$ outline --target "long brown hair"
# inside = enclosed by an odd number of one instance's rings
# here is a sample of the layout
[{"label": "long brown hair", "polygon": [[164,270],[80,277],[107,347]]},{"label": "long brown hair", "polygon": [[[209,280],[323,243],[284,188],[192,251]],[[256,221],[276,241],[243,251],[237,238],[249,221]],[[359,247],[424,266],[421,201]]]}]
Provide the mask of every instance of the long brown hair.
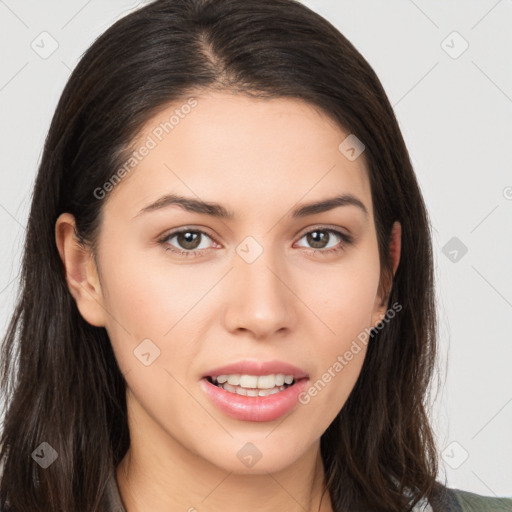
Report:
[{"label": "long brown hair", "polygon": [[[430,226],[425,206],[395,115],[378,78],[366,60],[332,24],[296,0],[158,0],[112,25],[85,53],[65,87],[52,120],[35,184],[23,256],[20,294],[2,346],[2,388],[7,404],[1,437],[0,460],[4,470],[0,482],[0,509],[7,511],[48,511],[99,512],[107,478],[125,455],[130,443],[125,397],[126,383],[118,367],[106,329],[92,326],[82,318],[69,291],[55,241],[55,221],[62,212],[74,214],[78,239],[95,250],[104,202],[93,192],[104,185],[127,159],[134,136],[159,109],[198,90],[227,90],[260,97],[301,99],[317,107],[365,144],[382,273],[381,287],[393,283],[387,303],[403,306],[392,321],[372,332],[361,374],[347,402],[321,438],[321,452],[334,511],[406,511],[422,497],[432,498],[437,487],[437,452],[427,413],[430,380],[434,376],[437,336]],[[402,224],[402,258],[393,279],[389,255],[389,237],[394,220]],[[45,441],[58,453],[57,461],[44,470],[31,455]]]}]

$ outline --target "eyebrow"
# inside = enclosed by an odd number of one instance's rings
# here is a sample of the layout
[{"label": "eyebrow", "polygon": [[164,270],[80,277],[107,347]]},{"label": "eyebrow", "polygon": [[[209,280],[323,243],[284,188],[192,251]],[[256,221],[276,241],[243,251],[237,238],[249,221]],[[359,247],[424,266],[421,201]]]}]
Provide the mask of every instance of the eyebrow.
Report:
[{"label": "eyebrow", "polygon": [[[162,209],[171,205],[176,205],[189,212],[204,214],[222,219],[231,220],[235,219],[235,214],[220,204],[182,196],[175,194],[167,194],[140,210],[135,216],[136,217],[146,213]],[[347,193],[315,202],[306,203],[294,209],[291,215],[294,219],[308,216],[328,211],[338,207],[347,206],[354,206],[360,209],[368,219],[368,211],[364,204],[355,196]]]}]

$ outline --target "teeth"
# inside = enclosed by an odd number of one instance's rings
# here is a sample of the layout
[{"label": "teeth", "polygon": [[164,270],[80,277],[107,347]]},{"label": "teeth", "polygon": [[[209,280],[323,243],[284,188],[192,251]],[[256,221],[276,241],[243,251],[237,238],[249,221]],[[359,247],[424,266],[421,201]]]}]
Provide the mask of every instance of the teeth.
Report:
[{"label": "teeth", "polygon": [[[277,386],[281,386],[285,383],[286,377],[282,374],[277,374],[275,377],[275,385]],[[293,381],[293,376],[292,379]]]},{"label": "teeth", "polygon": [[230,385],[229,383],[226,383],[218,385],[224,390],[244,396],[254,397],[261,396],[266,396],[277,393],[286,389],[285,385],[281,386],[277,386],[270,389],[246,389],[242,387]]},{"label": "teeth", "polygon": [[239,375],[229,375],[227,381],[229,385],[235,386],[239,385],[240,377]]},{"label": "teeth", "polygon": [[233,374],[234,375],[220,375],[217,377],[212,377],[212,380],[217,382],[219,384],[226,384],[230,386],[239,386],[246,389],[253,389],[257,388],[261,390],[273,389],[275,386],[279,387],[285,384],[289,385],[293,383],[294,379],[293,375],[275,374],[258,376]]},{"label": "teeth", "polygon": [[[239,379],[238,385],[244,388],[257,388],[262,387],[263,389],[263,386],[259,386],[259,377],[257,376],[243,375],[239,376],[236,376],[238,381]],[[228,379],[228,383],[230,381],[231,377]],[[266,378],[270,377],[272,376],[266,376],[268,377]],[[263,380],[263,384],[265,383]],[[270,387],[274,387],[273,385]]]}]

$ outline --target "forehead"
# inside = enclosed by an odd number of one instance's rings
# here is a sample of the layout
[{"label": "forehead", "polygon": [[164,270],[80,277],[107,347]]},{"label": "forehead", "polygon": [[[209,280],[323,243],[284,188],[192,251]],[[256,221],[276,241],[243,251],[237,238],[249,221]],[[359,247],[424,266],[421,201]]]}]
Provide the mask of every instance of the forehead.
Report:
[{"label": "forehead", "polygon": [[187,98],[165,106],[145,124],[131,146],[138,156],[114,190],[109,201],[125,203],[131,211],[138,210],[163,193],[176,193],[216,201],[229,199],[232,212],[242,212],[252,207],[269,210],[270,205],[283,206],[346,193],[352,194],[363,199],[371,215],[371,196],[364,154],[350,161],[340,149],[340,145],[350,134],[342,129],[329,117],[313,106],[297,99],[285,98],[261,99],[227,93],[210,92],[193,95],[194,103]]}]

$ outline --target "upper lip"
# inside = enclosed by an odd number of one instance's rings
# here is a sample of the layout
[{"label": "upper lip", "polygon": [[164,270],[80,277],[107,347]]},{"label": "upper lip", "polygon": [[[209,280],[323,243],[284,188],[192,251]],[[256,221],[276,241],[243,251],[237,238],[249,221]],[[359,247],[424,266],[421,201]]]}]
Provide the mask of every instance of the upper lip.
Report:
[{"label": "upper lip", "polygon": [[243,375],[251,375],[258,376],[274,374],[292,375],[297,380],[308,377],[308,373],[300,368],[284,361],[275,360],[269,361],[243,360],[212,369],[203,374],[201,378],[223,375],[232,375],[236,374]]}]

